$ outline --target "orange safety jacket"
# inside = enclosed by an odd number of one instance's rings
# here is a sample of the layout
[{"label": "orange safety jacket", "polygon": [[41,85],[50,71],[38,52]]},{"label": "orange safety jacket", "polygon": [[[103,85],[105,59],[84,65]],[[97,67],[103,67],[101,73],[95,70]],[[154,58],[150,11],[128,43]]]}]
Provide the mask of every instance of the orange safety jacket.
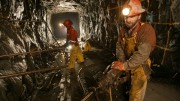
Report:
[{"label": "orange safety jacket", "polygon": [[79,41],[77,39],[78,35],[77,31],[72,27],[71,27],[67,29],[67,37],[68,41],[70,41],[72,43],[77,43]]}]

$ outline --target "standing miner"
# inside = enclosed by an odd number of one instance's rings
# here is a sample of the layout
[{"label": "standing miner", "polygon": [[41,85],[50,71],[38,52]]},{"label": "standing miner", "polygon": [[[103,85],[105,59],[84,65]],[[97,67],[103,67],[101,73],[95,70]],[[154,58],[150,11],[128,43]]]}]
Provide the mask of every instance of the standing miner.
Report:
[{"label": "standing miner", "polygon": [[84,64],[84,58],[80,47],[77,39],[78,35],[78,34],[74,28],[72,27],[72,23],[73,24],[71,20],[67,19],[66,19],[63,24],[67,29],[67,37],[66,44],[64,45],[68,46],[67,45],[71,46],[70,53],[70,61],[68,67],[70,75],[70,80],[71,84],[70,82],[71,88],[71,101],[77,101],[78,99],[76,94],[77,86],[78,88],[77,76],[75,70],[75,63],[77,58],[78,62],[78,63],[83,64]]},{"label": "standing miner", "polygon": [[69,67],[70,69],[74,69],[75,67],[75,63],[77,58],[79,63],[83,63],[84,62],[84,58],[80,47],[79,46],[78,39],[77,41],[78,34],[76,30],[72,27],[72,23],[73,24],[71,20],[67,19],[66,19],[63,24],[67,29],[67,40],[66,40],[69,46],[70,44],[72,47],[70,51],[70,60]]},{"label": "standing miner", "polygon": [[129,101],[143,101],[145,95],[147,84],[147,80],[150,74],[150,61],[149,57],[151,52],[154,50],[156,43],[156,37],[155,32],[153,28],[150,24],[142,23],[141,20],[141,14],[146,11],[142,8],[141,3],[139,0],[128,0],[123,7],[122,12],[122,13],[124,17],[125,25],[124,27],[120,29],[120,32],[116,46],[116,53],[118,60],[113,62],[112,64],[112,68],[116,70],[125,71],[130,71],[131,73],[131,84],[129,98],[130,96]]}]

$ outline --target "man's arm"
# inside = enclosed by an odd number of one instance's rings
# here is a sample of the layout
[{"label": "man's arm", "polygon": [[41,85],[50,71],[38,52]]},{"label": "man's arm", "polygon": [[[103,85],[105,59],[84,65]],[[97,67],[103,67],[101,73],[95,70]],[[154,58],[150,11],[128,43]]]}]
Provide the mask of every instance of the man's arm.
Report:
[{"label": "man's arm", "polygon": [[126,61],[124,63],[124,68],[127,70],[131,70],[135,69],[140,65],[144,63],[149,57],[151,50],[151,44],[147,43],[142,43],[138,46],[138,50],[134,52],[132,56]]},{"label": "man's arm", "polygon": [[71,31],[71,40],[73,41],[77,41],[78,34],[76,30],[72,28]]}]

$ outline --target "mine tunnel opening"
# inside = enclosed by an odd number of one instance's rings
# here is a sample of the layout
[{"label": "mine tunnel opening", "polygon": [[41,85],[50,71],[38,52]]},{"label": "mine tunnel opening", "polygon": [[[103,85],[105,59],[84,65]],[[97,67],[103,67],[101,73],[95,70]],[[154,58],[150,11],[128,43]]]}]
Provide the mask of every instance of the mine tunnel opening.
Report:
[{"label": "mine tunnel opening", "polygon": [[79,23],[80,25],[79,17],[79,13],[77,12],[64,12],[60,13],[56,13],[51,15],[51,20],[50,18],[52,31],[55,36],[58,40],[65,39],[66,39],[67,34],[66,36],[67,29],[63,24],[63,23],[66,19],[70,19],[73,23],[73,25],[74,29],[78,32],[78,36],[80,36],[80,28]]}]

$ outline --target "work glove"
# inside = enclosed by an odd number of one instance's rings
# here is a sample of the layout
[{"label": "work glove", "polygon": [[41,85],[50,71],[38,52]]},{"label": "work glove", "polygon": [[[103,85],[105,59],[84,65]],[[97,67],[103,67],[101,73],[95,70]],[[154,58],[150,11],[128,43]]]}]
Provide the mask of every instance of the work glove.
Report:
[{"label": "work glove", "polygon": [[111,68],[121,70],[119,71],[124,71],[125,69],[123,62],[118,61],[114,61],[112,64]]}]

